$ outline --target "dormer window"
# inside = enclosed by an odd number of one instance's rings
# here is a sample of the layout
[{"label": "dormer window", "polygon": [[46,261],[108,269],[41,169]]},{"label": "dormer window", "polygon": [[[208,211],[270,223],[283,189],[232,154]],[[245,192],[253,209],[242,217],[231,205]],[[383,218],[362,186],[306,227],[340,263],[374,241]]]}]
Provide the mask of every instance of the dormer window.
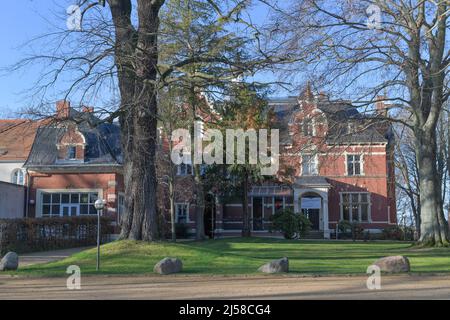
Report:
[{"label": "dormer window", "polygon": [[68,146],[67,153],[67,159],[65,160],[76,160],[76,146]]},{"label": "dormer window", "polygon": [[78,129],[75,125],[68,125],[67,130],[64,134],[60,139],[57,145],[58,154],[57,161],[62,163],[67,162],[85,162],[85,157],[87,144],[84,136]]},{"label": "dormer window", "polygon": [[302,128],[302,132],[304,136],[313,136],[314,132],[314,128],[313,124],[312,119],[306,119],[303,121]]},{"label": "dormer window", "polygon": [[353,122],[349,122],[348,124],[347,122],[347,134],[352,134],[357,132],[357,124]]}]

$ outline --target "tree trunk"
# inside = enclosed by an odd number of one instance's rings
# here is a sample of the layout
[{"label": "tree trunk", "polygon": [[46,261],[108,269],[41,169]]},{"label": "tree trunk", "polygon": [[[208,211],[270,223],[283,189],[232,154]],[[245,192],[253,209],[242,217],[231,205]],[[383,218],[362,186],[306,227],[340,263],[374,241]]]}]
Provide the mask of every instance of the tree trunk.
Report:
[{"label": "tree trunk", "polygon": [[205,194],[203,188],[203,184],[201,178],[200,165],[193,165],[194,175],[194,179],[196,199],[196,207],[195,211],[196,221],[196,240],[204,240],[205,238],[204,216],[205,204]]},{"label": "tree trunk", "polygon": [[119,118],[121,133],[121,142],[123,153],[123,170],[125,190],[125,212],[121,218],[121,230],[120,239],[128,239],[133,221],[134,204],[133,183],[133,159],[134,133],[134,126],[132,116],[135,106],[133,102],[135,76],[132,65],[131,58],[135,49],[135,31],[131,23],[131,1],[108,0],[114,25],[115,31],[115,65],[117,66],[119,91],[121,96],[121,101],[119,109]]},{"label": "tree trunk", "polygon": [[175,218],[176,220],[175,213],[175,206],[174,187],[173,179],[169,178],[169,196],[170,208],[171,228],[171,238],[173,242],[176,242],[176,231]]},{"label": "tree trunk", "polygon": [[441,196],[441,188],[436,166],[436,138],[432,129],[430,133],[425,131],[418,135],[416,147],[416,153],[420,179],[421,229],[421,233],[419,241],[422,245],[435,245],[439,246],[448,244],[447,231],[447,227],[443,214]]},{"label": "tree trunk", "polygon": [[156,67],[158,60],[157,32],[159,25],[158,13],[164,1],[137,0],[137,9],[139,25],[136,32],[131,22],[131,13],[132,5],[130,0],[109,0],[115,31],[115,56],[118,73],[118,79],[121,96],[120,116],[124,162],[124,174],[126,211],[123,220],[120,239],[144,240],[151,241],[159,238],[156,195],[157,185],[155,162],[155,158],[157,138],[157,106],[155,82],[157,77]]},{"label": "tree trunk", "polygon": [[[175,200],[175,166],[172,162],[170,158],[171,153],[172,155],[173,146],[172,148],[172,143],[169,143],[169,157],[168,162],[169,170],[168,175],[169,175],[168,179],[169,197],[170,208],[171,230],[171,238],[173,242],[176,242],[176,223]],[[171,137],[172,128],[171,124],[168,131],[169,133],[169,137]]]},{"label": "tree trunk", "polygon": [[245,171],[244,176],[242,187],[242,193],[243,191],[242,197],[243,201],[242,204],[243,212],[242,221],[243,225],[242,230],[242,237],[251,237],[250,218],[250,216],[248,208],[248,199],[249,179],[247,171]]}]

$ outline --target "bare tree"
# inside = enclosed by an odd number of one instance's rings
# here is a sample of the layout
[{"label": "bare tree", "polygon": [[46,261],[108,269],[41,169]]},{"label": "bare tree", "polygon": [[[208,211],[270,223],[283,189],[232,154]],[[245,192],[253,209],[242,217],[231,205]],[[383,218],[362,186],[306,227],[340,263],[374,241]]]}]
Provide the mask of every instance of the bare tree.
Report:
[{"label": "bare tree", "polygon": [[[32,90],[34,106],[29,112],[35,116],[49,117],[51,97],[49,93],[60,87],[65,98],[79,99],[81,106],[99,96],[109,96],[103,108],[96,108],[97,115],[105,121],[120,121],[123,152],[126,212],[122,217],[121,239],[150,240],[158,239],[160,235],[157,220],[157,179],[155,165],[157,138],[158,101],[157,96],[160,89],[169,84],[176,84],[183,75],[188,75],[192,78],[213,82],[208,73],[196,68],[202,64],[222,64],[228,71],[220,76],[225,80],[255,69],[245,68],[238,64],[234,67],[233,60],[229,57],[212,50],[211,43],[201,50],[192,51],[190,55],[178,55],[171,58],[166,57],[172,53],[164,55],[161,50],[161,43],[166,44],[174,39],[160,27],[161,10],[168,0],[111,0],[101,1],[79,0],[71,15],[82,20],[70,30],[55,28],[55,32],[35,39],[40,45],[40,51],[20,61],[14,66],[13,71],[26,68],[31,65],[39,65],[43,67],[42,72]],[[249,0],[205,0],[200,2],[205,7],[215,28],[226,28],[237,22],[245,23],[240,16],[242,10],[248,6]],[[260,63],[260,59],[255,59],[252,66],[262,67],[265,63]],[[195,74],[188,73],[194,69]],[[249,23],[246,28],[252,29]],[[266,64],[270,62],[266,57]]]},{"label": "bare tree", "polygon": [[[394,0],[378,1],[337,1],[333,2],[321,0],[294,0],[288,8],[272,5],[276,13],[276,18],[268,36],[274,47],[283,47],[285,53],[298,62],[304,75],[311,77],[329,91],[336,90],[340,96],[344,94],[348,96],[361,107],[369,111],[377,96],[386,93],[384,100],[390,104],[390,116],[386,120],[401,123],[412,130],[419,174],[421,218],[421,235],[420,242],[425,245],[448,245],[448,227],[443,211],[437,161],[436,127],[445,101],[449,99],[448,76],[450,57],[448,37],[449,2],[444,0],[436,1],[411,1],[407,2]],[[394,117],[397,110],[405,110],[410,115],[407,121]]]},{"label": "bare tree", "polygon": [[[397,195],[397,203],[399,204],[403,202],[407,203],[407,209],[411,212],[417,235],[420,235],[421,216],[420,211],[420,196],[419,173],[415,153],[413,134],[409,128],[401,127],[396,131],[395,162],[397,172],[396,177],[396,186],[398,190]],[[405,195],[406,199],[402,196]]]}]

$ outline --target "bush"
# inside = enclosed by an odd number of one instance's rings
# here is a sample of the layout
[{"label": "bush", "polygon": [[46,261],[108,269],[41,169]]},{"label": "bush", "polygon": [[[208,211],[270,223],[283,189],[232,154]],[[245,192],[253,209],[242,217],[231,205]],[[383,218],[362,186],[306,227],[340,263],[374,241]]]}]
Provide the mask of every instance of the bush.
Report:
[{"label": "bush", "polygon": [[286,239],[291,239],[305,236],[309,232],[311,225],[311,223],[307,217],[302,214],[295,214],[291,209],[285,209],[278,212],[271,217],[272,224],[271,231],[278,231],[282,233]]},{"label": "bush", "polygon": [[352,223],[351,223],[348,221],[347,221],[341,220],[343,221],[339,221],[338,226],[339,233],[351,233],[352,229]]},{"label": "bush", "polygon": [[366,238],[364,235],[364,229],[358,222],[354,222],[344,221],[343,220],[338,223],[338,229],[340,234],[340,238],[350,238],[350,236],[353,240]]},{"label": "bush", "polygon": [[187,224],[182,223],[178,223],[175,225],[176,235],[177,239],[184,239],[188,238],[189,234],[188,233],[188,228]]},{"label": "bush", "polygon": [[[97,217],[75,217],[36,218],[10,219],[0,220],[0,254],[2,255],[9,251],[13,251],[19,253],[61,249],[95,245],[97,241]],[[101,240],[103,243],[109,240],[108,235],[112,234],[111,218],[101,217]]]},{"label": "bush", "polygon": [[398,226],[392,226],[382,229],[383,239],[388,240],[403,240],[404,238],[404,234],[402,229]]}]

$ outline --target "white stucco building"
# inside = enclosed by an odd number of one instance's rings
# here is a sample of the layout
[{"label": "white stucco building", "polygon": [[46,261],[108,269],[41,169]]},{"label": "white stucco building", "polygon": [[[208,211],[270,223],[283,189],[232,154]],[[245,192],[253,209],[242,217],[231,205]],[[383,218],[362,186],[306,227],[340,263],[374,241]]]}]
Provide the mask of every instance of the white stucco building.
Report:
[{"label": "white stucco building", "polygon": [[40,124],[40,122],[31,121],[22,119],[16,120],[0,120],[0,181],[3,182],[24,185],[26,181],[26,174],[23,166],[29,154],[35,137],[36,131]]}]

